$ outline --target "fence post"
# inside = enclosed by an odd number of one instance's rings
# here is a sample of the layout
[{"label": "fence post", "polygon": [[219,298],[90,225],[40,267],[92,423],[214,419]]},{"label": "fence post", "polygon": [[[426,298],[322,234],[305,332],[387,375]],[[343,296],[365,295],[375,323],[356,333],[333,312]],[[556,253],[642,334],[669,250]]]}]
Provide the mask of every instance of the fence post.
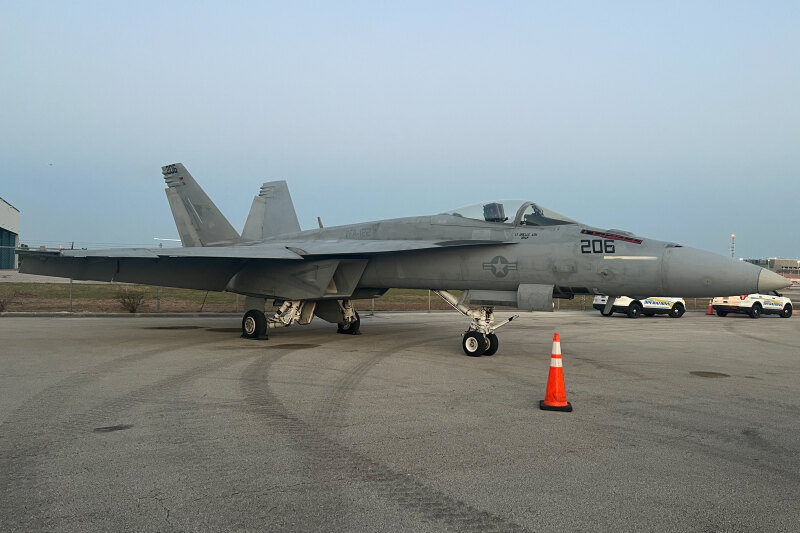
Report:
[{"label": "fence post", "polygon": [[73,297],[72,292],[73,284],[73,280],[74,279],[70,278],[69,283],[69,312],[73,312]]}]

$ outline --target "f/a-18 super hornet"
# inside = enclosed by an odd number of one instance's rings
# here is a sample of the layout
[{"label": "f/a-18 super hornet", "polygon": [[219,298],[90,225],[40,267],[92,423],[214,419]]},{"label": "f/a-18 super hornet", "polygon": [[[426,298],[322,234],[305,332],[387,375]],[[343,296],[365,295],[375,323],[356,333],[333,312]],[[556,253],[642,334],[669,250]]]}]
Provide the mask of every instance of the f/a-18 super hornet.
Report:
[{"label": "f/a-18 super hornet", "polygon": [[[490,201],[434,215],[384,220],[302,231],[285,181],[266,182],[254,200],[241,235],[233,228],[181,163],[162,167],[167,197],[183,244],[182,248],[135,248],[95,250],[17,250],[22,259],[21,272],[88,280],[113,281],[236,293],[247,296],[241,334],[248,338],[266,338],[268,329],[310,323],[315,316],[338,325],[338,333],[359,334],[360,320],[351,300],[378,297],[391,288],[431,289],[471,321],[461,343],[467,355],[491,355],[498,349],[497,329],[515,317],[497,323],[494,318],[494,306],[508,306],[531,311],[553,311],[553,298],[573,298],[576,294],[609,295],[607,307],[613,306],[615,295],[642,298],[653,296],[710,297],[722,294],[766,293],[790,285],[785,278],[755,265],[673,243],[644,238],[626,231],[591,227],[549,210],[531,201]],[[267,301],[272,300],[275,310],[265,315]],[[450,291],[463,291],[460,298]]]}]

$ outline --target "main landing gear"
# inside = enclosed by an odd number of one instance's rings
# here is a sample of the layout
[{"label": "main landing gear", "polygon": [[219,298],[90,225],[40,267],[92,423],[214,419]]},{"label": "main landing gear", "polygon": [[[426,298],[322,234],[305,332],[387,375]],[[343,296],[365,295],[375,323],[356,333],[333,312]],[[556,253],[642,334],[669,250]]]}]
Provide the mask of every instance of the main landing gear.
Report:
[{"label": "main landing gear", "polygon": [[469,327],[462,337],[462,347],[466,355],[476,357],[483,355],[491,356],[495,354],[499,346],[499,341],[495,331],[520,315],[515,315],[498,324],[494,324],[493,307],[489,306],[483,306],[478,309],[471,309],[447,291],[433,290],[438,295],[455,309],[471,319]]},{"label": "main landing gear", "polygon": [[342,322],[338,322],[337,334],[341,334],[360,335],[360,317],[353,307],[350,300],[344,300],[338,303],[342,314]]},{"label": "main landing gear", "polygon": [[[317,301],[293,300],[282,301],[280,306],[272,315],[268,316],[261,310],[257,308],[248,310],[244,315],[242,321],[242,337],[250,339],[268,339],[267,329],[286,327],[296,323],[302,325],[310,324],[314,316],[315,309],[317,305]],[[353,307],[350,300],[337,301],[340,314],[340,320],[337,324],[337,333],[355,335],[360,335],[360,317]]]}]

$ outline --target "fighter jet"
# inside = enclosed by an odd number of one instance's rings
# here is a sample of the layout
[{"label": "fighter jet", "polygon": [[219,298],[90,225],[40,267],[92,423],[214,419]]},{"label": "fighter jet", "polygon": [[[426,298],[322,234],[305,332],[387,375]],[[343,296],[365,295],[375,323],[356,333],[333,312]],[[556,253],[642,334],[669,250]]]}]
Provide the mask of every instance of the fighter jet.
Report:
[{"label": "fighter jet", "polygon": [[[301,231],[286,181],[265,182],[253,203],[241,235],[230,224],[181,163],[162,166],[167,197],[184,247],[178,248],[137,248],[94,250],[16,250],[22,258],[20,272],[86,280],[113,281],[236,293],[247,296],[241,334],[250,339],[266,338],[269,329],[310,323],[315,316],[337,325],[339,334],[359,334],[360,318],[351,300],[379,297],[391,288],[431,289],[471,321],[462,338],[462,347],[467,356],[493,355],[499,346],[496,330],[516,317],[496,323],[493,308],[505,305],[522,310],[553,312],[553,298],[572,298],[576,295],[611,295],[607,305],[612,307],[615,296],[710,297],[723,294],[767,293],[790,285],[786,278],[754,265],[671,242],[653,240],[622,230],[591,227],[526,200],[489,201],[433,215],[384,220]],[[264,313],[269,299],[277,310]],[[463,291],[460,299],[451,291]]]}]

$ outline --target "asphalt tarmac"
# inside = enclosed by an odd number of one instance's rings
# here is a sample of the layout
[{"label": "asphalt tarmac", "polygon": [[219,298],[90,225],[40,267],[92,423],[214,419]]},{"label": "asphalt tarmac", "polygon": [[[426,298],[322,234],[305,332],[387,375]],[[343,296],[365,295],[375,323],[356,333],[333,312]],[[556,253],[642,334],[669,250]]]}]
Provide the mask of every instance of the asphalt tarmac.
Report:
[{"label": "asphalt tarmac", "polygon": [[[322,322],[272,332],[267,342],[239,338],[239,317],[76,318],[0,317],[0,531],[184,531],[193,530],[338,531],[798,531],[800,517],[800,319],[719,317],[689,311],[682,319],[602,317],[596,312],[529,313],[499,331],[500,349],[494,357],[469,358],[461,353],[460,336],[467,322],[455,313],[399,313],[362,317],[362,336],[335,335],[335,326]],[[561,335],[567,398],[575,408],[573,413],[543,412],[537,406],[545,394],[553,332]]]}]

